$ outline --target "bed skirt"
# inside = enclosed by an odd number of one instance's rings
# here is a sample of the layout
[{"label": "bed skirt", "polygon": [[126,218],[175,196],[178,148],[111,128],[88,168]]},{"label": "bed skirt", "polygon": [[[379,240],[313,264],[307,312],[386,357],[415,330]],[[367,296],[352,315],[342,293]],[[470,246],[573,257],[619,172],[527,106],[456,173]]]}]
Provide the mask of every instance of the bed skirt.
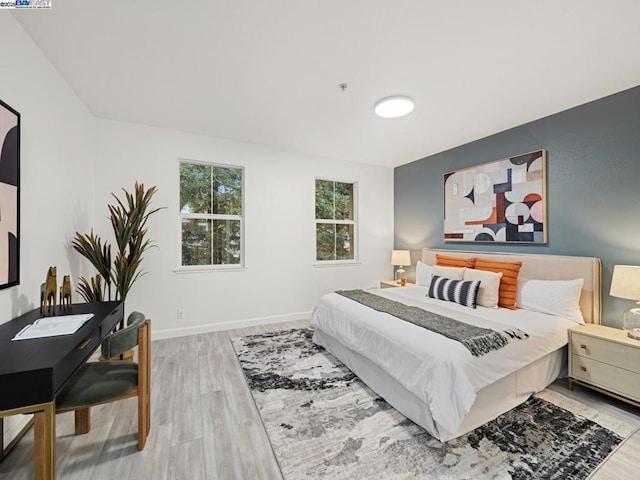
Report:
[{"label": "bed skirt", "polygon": [[313,340],[334,355],[351,370],[367,385],[398,411],[425,429],[433,436],[441,441],[451,440],[471,431],[527,400],[533,394],[544,389],[562,374],[566,374],[566,347],[557,350],[508,375],[479,391],[475,401],[457,431],[449,432],[433,421],[429,406],[416,396],[404,388],[401,384],[375,364],[360,354],[347,348],[333,337],[316,328]]}]

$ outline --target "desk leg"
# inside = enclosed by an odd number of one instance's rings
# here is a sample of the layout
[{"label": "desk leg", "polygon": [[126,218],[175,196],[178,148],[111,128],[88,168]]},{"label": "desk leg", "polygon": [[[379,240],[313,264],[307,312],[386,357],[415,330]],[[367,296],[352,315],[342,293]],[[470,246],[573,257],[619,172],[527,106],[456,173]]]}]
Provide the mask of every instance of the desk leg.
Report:
[{"label": "desk leg", "polygon": [[[20,439],[24,437],[31,427],[33,426],[34,422],[32,417],[5,447],[4,442],[4,428],[3,426],[4,420],[1,416],[0,419],[0,463],[5,459],[12,449],[16,446]],[[27,413],[33,413],[31,412],[24,412]]]},{"label": "desk leg", "polygon": [[44,410],[34,413],[34,447],[35,451],[34,460],[34,478],[37,480],[55,480],[56,476],[56,467],[55,444],[56,439],[55,426],[55,402],[44,404]]}]

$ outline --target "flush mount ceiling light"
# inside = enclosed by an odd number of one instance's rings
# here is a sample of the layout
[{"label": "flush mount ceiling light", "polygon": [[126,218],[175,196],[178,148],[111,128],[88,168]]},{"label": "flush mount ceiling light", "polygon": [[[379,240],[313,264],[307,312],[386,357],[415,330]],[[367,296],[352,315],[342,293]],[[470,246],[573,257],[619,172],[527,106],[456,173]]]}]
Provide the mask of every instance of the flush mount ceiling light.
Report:
[{"label": "flush mount ceiling light", "polygon": [[375,104],[374,110],[377,115],[384,118],[396,118],[404,116],[410,113],[414,108],[414,103],[411,98],[404,96],[390,96],[392,97],[387,97],[380,100]]}]

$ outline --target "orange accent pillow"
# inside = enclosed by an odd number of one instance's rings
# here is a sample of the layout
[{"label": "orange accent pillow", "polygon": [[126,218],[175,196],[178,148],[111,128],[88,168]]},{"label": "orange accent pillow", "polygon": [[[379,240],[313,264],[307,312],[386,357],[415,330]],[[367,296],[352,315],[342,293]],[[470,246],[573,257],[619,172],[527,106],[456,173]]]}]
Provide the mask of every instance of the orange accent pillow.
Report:
[{"label": "orange accent pillow", "polygon": [[476,258],[475,265],[475,269],[489,271],[503,274],[500,281],[498,306],[514,310],[516,309],[518,278],[519,272],[523,262],[505,262],[497,261],[481,258]]},{"label": "orange accent pillow", "polygon": [[441,266],[462,268],[463,267],[469,268],[473,268],[476,260],[474,257],[468,258],[457,257],[453,257],[437,254],[436,255],[436,265]]}]

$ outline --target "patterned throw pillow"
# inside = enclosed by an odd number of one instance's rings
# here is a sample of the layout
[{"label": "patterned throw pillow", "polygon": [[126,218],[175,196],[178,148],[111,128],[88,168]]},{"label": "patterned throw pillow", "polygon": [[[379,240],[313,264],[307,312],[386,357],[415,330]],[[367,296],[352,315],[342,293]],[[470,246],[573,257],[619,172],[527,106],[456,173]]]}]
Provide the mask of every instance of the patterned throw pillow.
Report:
[{"label": "patterned throw pillow", "polygon": [[476,309],[476,301],[479,288],[481,281],[468,281],[454,280],[439,276],[433,275],[427,297],[454,302],[467,307]]},{"label": "patterned throw pillow", "polygon": [[498,306],[514,310],[516,309],[516,305],[518,284],[518,276],[522,265],[522,261],[516,262],[508,262],[496,261],[480,257],[476,259],[475,269],[489,271],[496,273],[502,273],[499,289],[499,297]]},{"label": "patterned throw pillow", "polygon": [[440,266],[451,267],[456,267],[460,268],[464,267],[469,268],[474,268],[476,259],[474,257],[468,258],[447,256],[439,254],[436,254],[436,265]]}]

